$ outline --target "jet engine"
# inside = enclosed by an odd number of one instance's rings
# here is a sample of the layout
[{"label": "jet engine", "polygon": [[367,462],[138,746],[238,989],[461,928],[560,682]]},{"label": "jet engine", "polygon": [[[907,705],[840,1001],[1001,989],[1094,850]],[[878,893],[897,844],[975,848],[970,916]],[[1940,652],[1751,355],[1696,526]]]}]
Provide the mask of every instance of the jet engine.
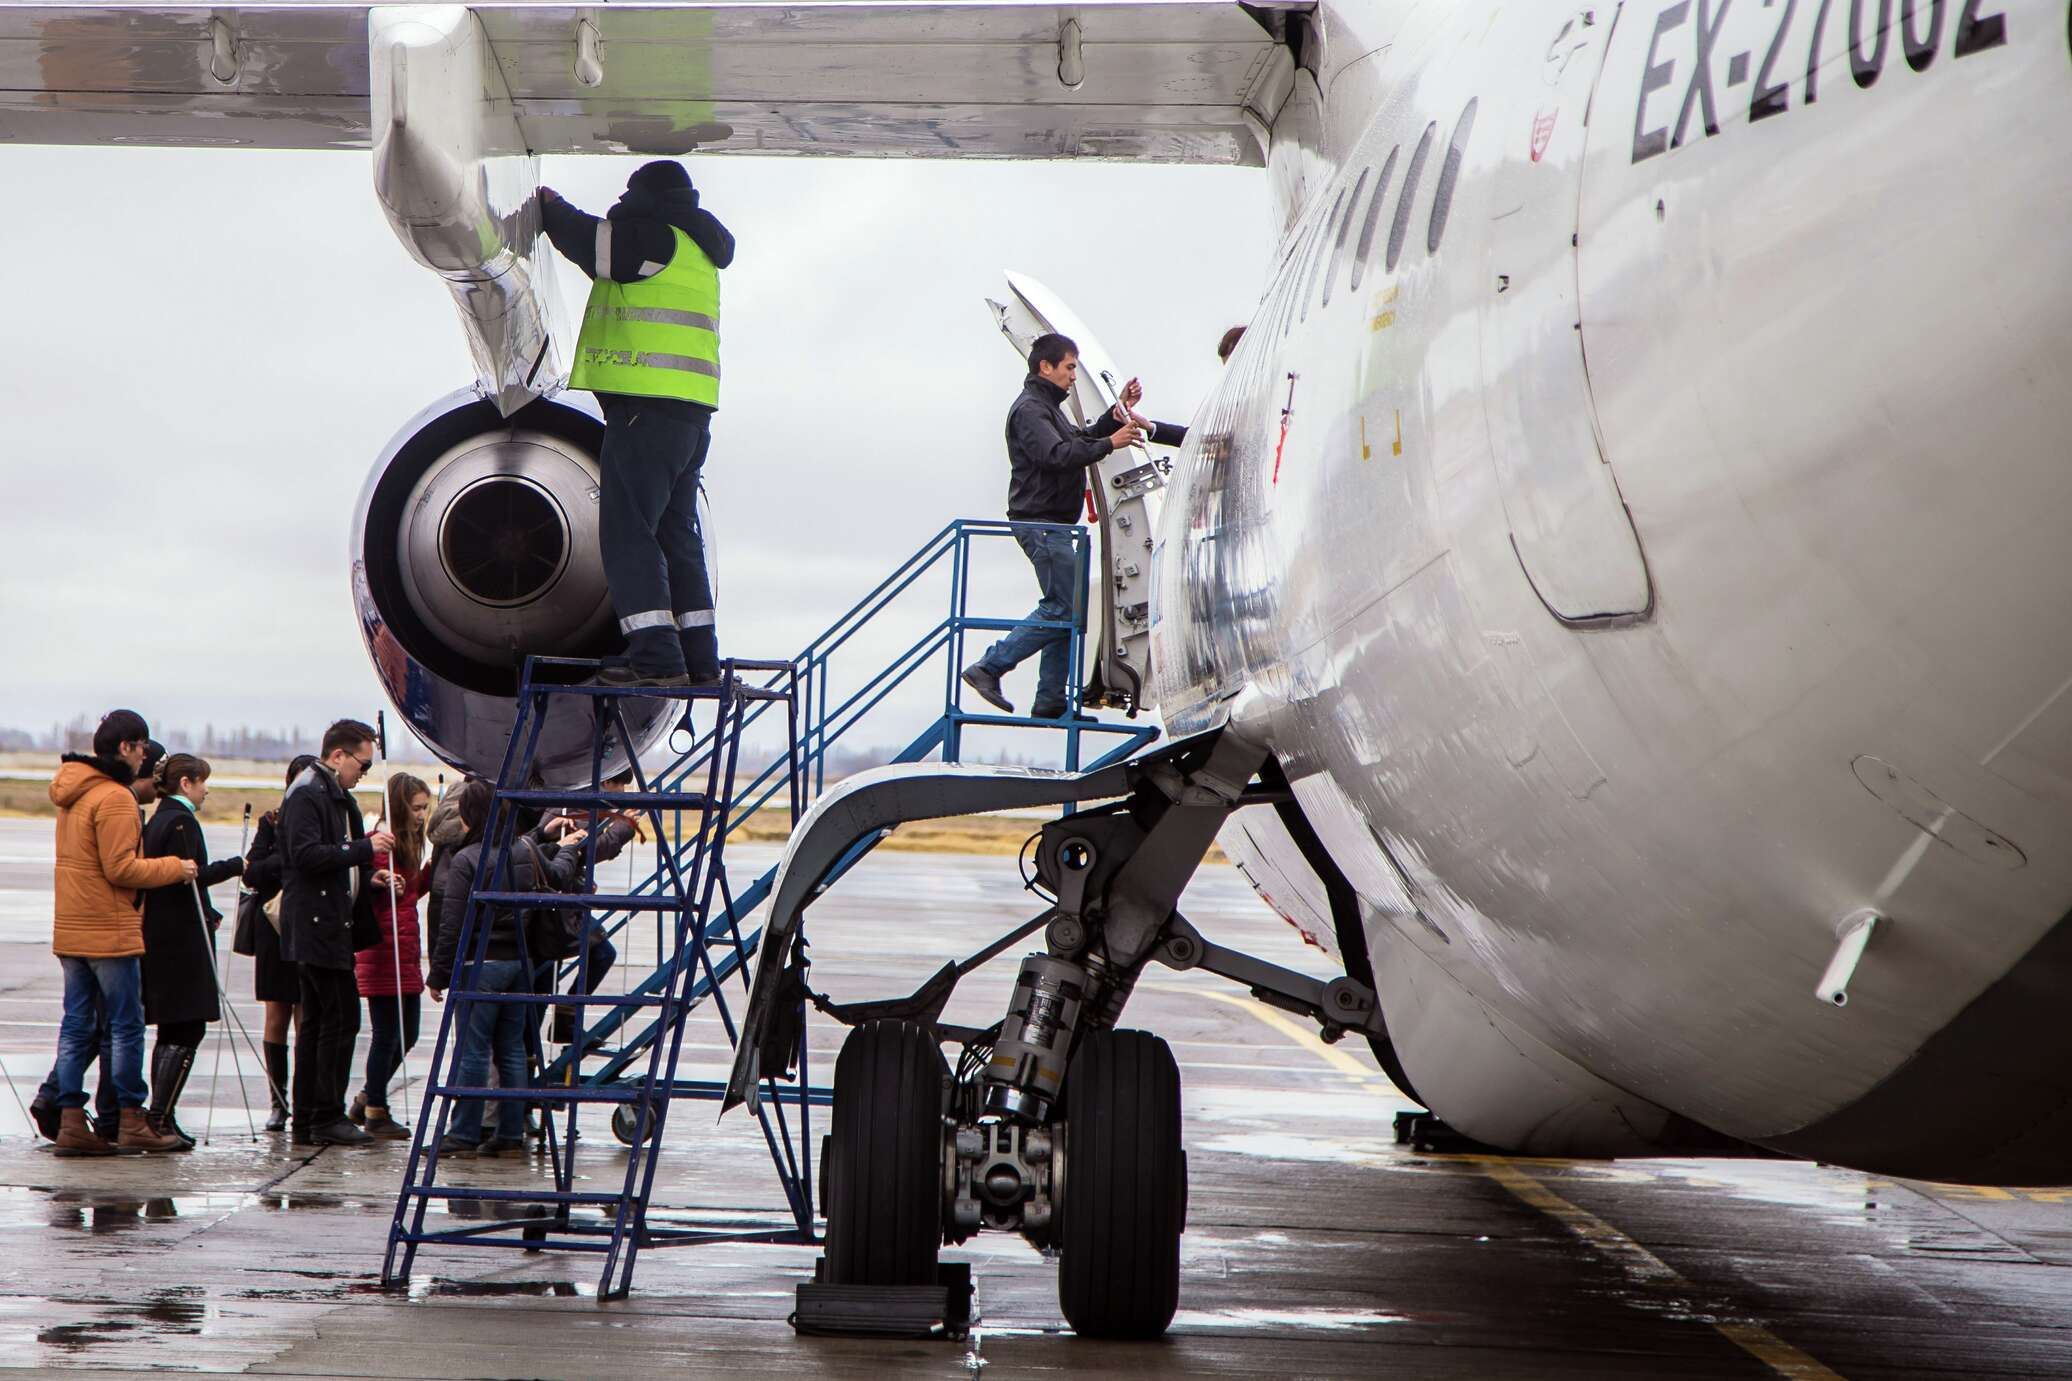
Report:
[{"label": "jet engine", "polygon": [[[397,711],[431,749],[459,770],[492,775],[499,770],[516,717],[520,674],[526,655],[593,658],[624,650],[609,598],[598,545],[599,452],[604,424],[586,395],[536,399],[507,418],[477,389],[460,389],[406,423],[377,460],[362,493],[352,544],[352,583],[358,620],[380,680]],[[536,755],[541,778],[552,786],[589,780],[597,701],[587,697],[553,696]],[[649,697],[618,699],[629,743],[613,729],[606,750],[607,775],[665,736],[681,717],[680,704]]]}]

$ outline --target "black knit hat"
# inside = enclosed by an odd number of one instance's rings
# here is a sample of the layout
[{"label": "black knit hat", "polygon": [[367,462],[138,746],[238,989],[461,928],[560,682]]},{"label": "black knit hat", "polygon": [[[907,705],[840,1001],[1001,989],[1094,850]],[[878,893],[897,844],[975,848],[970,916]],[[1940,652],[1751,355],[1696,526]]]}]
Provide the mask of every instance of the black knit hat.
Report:
[{"label": "black knit hat", "polygon": [[682,164],[674,160],[656,160],[643,165],[629,177],[627,190],[657,195],[673,190],[687,189],[692,186],[692,180]]}]

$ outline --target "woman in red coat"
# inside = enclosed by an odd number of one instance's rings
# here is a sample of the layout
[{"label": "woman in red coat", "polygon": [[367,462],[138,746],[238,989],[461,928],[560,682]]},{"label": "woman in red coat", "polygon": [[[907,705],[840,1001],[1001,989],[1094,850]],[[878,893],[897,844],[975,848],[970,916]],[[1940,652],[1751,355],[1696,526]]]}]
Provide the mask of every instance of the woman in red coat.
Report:
[{"label": "woman in red coat", "polygon": [[407,773],[392,774],[386,790],[386,823],[396,839],[394,854],[376,853],[372,878],[374,912],[382,938],[376,945],[355,954],[356,985],[369,1010],[370,1041],[364,1091],[355,1098],[349,1116],[372,1136],[385,1139],[407,1139],[409,1129],[388,1114],[388,1083],[418,1039],[420,998],[423,987],[418,901],[430,882],[425,832],[432,796],[425,782]]}]

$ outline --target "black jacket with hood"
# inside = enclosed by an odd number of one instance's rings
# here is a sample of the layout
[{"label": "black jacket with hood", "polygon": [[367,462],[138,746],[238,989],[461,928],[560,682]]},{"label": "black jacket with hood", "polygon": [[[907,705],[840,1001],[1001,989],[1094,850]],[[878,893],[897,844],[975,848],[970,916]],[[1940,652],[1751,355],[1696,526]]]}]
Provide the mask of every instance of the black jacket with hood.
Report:
[{"label": "black jacket with hood", "polygon": [[[452,858],[435,920],[435,935],[427,987],[442,991],[451,987],[453,974],[466,957],[460,953],[460,939],[469,899],[482,869],[483,842],[479,839],[462,846]],[[562,849],[536,832],[516,837],[511,847],[508,876],[497,890],[517,892],[566,892],[581,874],[582,849]],[[491,927],[484,955],[485,961],[530,959],[521,947],[520,913],[513,907],[494,907],[487,916]]]},{"label": "black jacket with hood", "polygon": [[[720,270],[729,267],[735,256],[735,239],[717,217],[700,206],[698,193],[679,164],[666,161],[644,165],[632,175],[626,191],[603,219],[609,234],[600,236],[600,218],[584,212],[561,198],[542,201],[542,223],[553,246],[593,280],[603,276],[619,283],[637,282],[661,273],[675,256],[676,246],[673,229],[681,229]],[[661,404],[706,414],[713,410],[684,400],[641,398],[642,406]],[[608,250],[608,262],[598,262],[600,245]]]}]

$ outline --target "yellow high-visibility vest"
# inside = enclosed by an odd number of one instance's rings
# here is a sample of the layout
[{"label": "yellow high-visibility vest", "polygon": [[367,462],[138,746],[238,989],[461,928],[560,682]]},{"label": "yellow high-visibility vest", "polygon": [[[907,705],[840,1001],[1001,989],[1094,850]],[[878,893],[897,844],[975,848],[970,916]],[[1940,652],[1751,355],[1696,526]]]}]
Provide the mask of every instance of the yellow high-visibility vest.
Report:
[{"label": "yellow high-visibility vest", "polygon": [[676,252],[660,274],[628,284],[609,279],[609,262],[600,262],[584,314],[569,386],[597,392],[680,399],[717,408],[719,385],[720,271],[684,231],[672,227]]}]

